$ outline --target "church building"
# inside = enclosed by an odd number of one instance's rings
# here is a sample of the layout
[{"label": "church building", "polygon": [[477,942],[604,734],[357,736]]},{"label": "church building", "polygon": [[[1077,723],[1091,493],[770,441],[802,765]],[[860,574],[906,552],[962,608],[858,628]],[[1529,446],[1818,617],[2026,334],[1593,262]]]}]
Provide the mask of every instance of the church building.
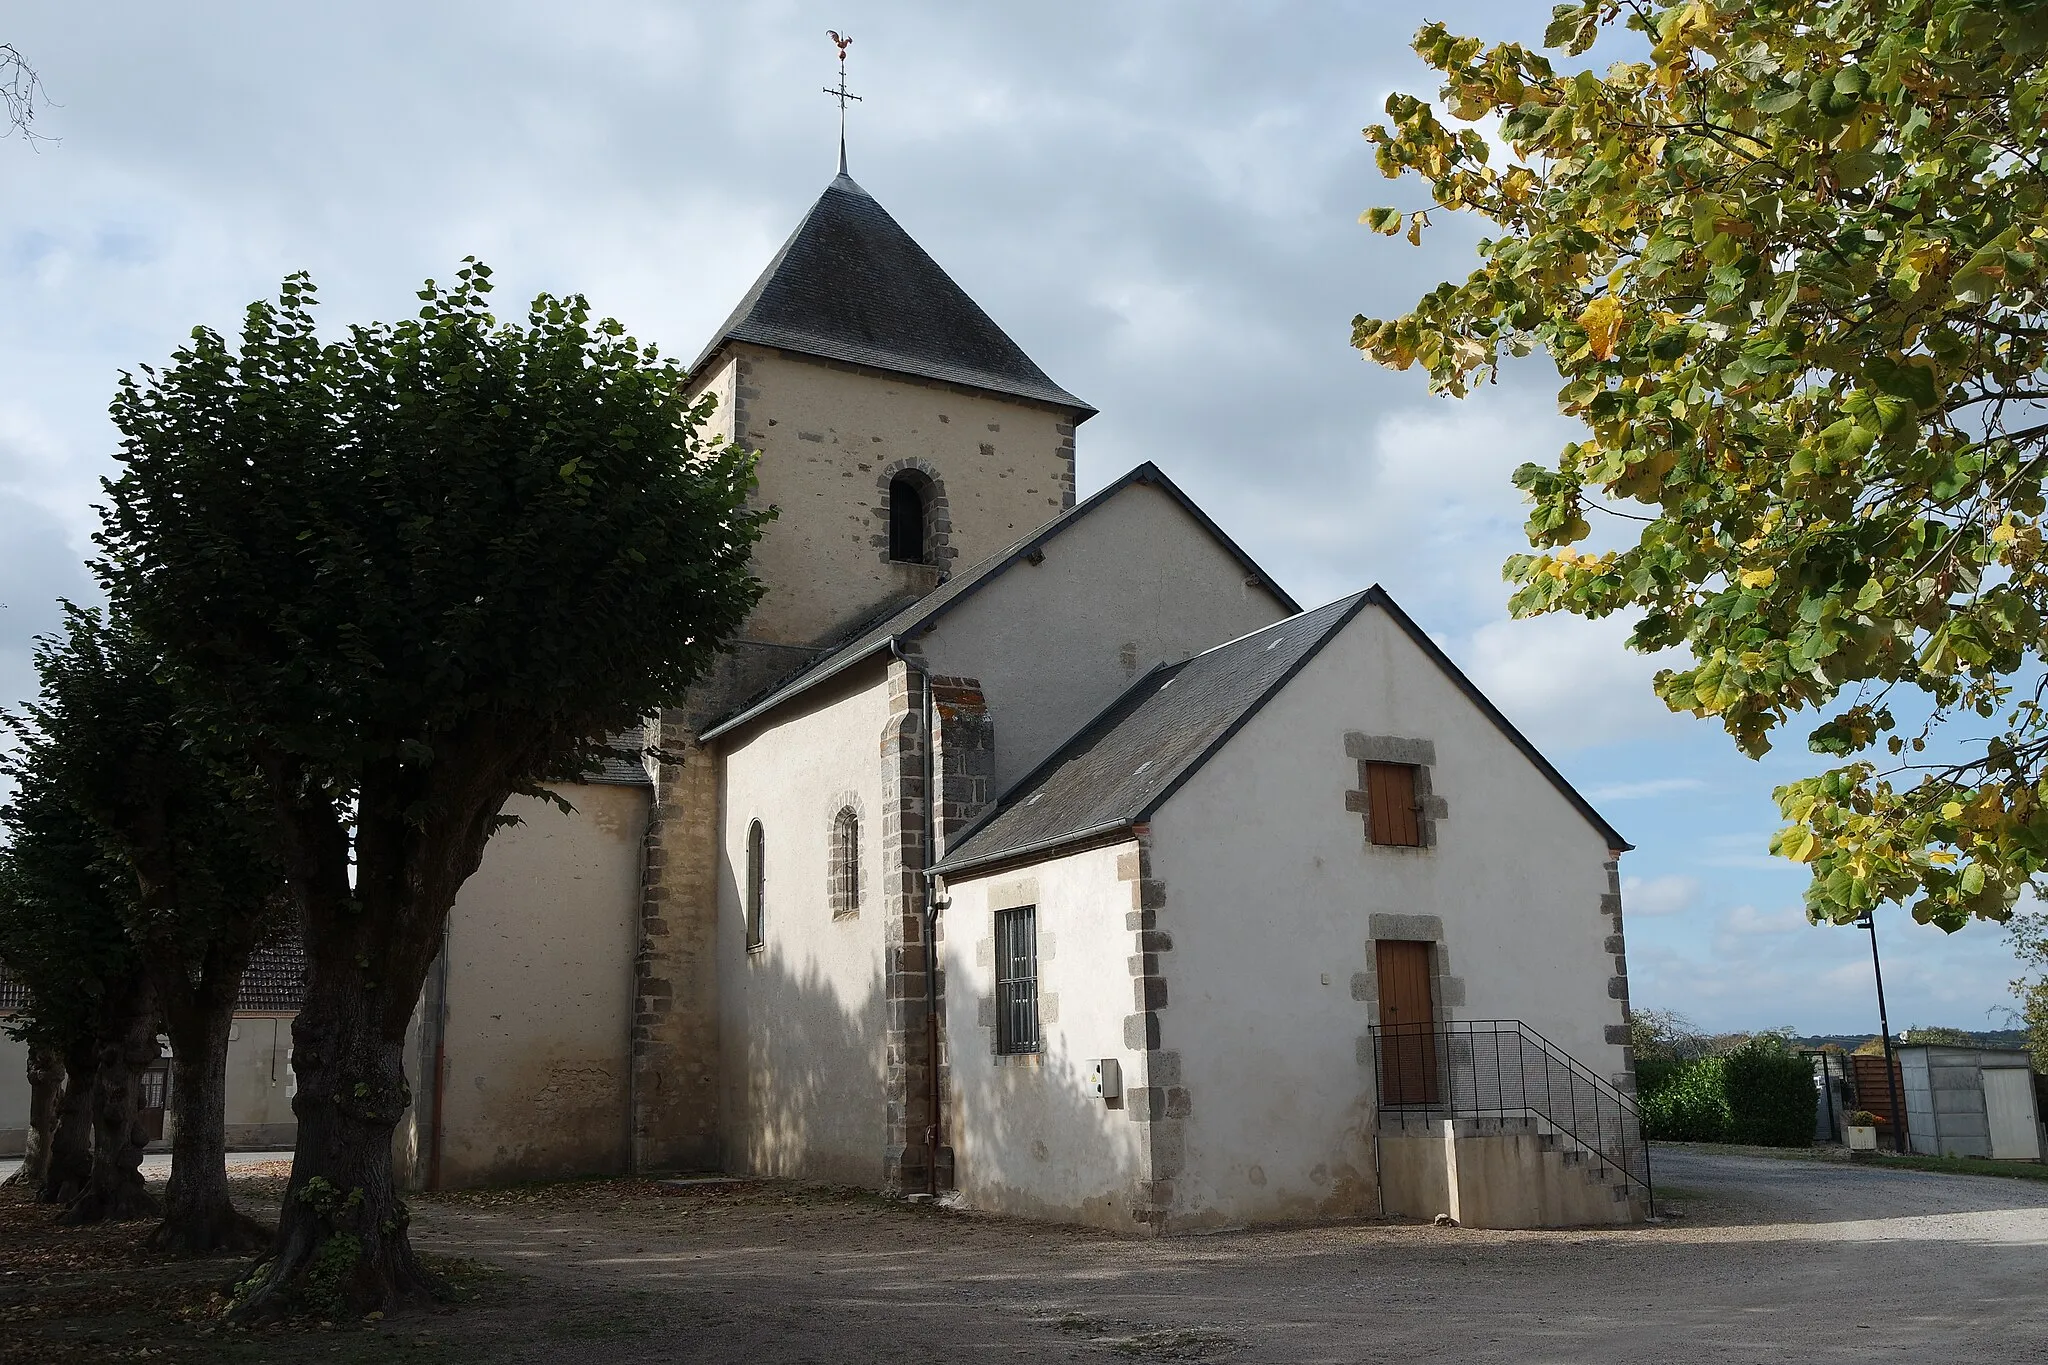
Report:
[{"label": "church building", "polygon": [[700,354],[692,382],[717,398],[715,433],[760,452],[758,498],[778,509],[754,561],[768,592],[713,677],[626,744],[660,750],[563,788],[575,814],[523,798],[458,900],[416,1023],[417,1108],[400,1136],[411,1179],[430,1188],[596,1173],[710,1171],[817,1180],[948,1200],[972,1209],[1154,1232],[1408,1212],[1513,1226],[1640,1217],[1649,1191],[1634,1108],[1617,859],[1628,845],[1378,586],[1306,610],[1153,462],[1076,499],[1076,433],[1095,410],[1047,376],[866,191],[841,171]]}]

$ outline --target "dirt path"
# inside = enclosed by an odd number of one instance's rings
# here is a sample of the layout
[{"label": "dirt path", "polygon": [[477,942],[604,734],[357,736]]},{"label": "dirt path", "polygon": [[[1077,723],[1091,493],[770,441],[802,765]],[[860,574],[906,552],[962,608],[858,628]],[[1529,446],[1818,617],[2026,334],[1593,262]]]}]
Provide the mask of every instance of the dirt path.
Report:
[{"label": "dirt path", "polygon": [[[421,1249],[499,1268],[475,1301],[447,1315],[318,1331],[166,1340],[172,1358],[213,1361],[612,1362],[912,1362],[961,1360],[1494,1361],[1537,1362],[2018,1361],[2048,1358],[2048,1185],[1661,1150],[1656,1163],[1666,1202],[1684,1216],[1650,1227],[1610,1231],[1507,1233],[1383,1224],[1144,1241],[907,1207],[863,1195],[773,1184],[712,1185],[674,1192],[649,1182],[606,1182],[422,1199],[415,1226]],[[0,1274],[0,1305],[17,1281]]]}]

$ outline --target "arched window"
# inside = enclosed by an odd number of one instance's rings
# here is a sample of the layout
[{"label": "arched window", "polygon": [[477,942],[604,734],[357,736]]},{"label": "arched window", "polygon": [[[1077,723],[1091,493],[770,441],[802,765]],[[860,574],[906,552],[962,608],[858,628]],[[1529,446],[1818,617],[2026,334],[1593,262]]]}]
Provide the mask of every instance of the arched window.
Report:
[{"label": "arched window", "polygon": [[895,476],[889,484],[889,522],[890,558],[895,561],[920,564],[928,562],[926,539],[926,499],[920,483],[907,474]]},{"label": "arched window", "polygon": [[852,807],[843,807],[833,817],[829,862],[828,896],[832,915],[836,918],[857,914],[860,904],[859,818]]},{"label": "arched window", "polygon": [[765,848],[762,824],[757,820],[750,825],[747,838],[745,901],[745,921],[746,947],[750,951],[762,948],[765,942],[764,931]]}]

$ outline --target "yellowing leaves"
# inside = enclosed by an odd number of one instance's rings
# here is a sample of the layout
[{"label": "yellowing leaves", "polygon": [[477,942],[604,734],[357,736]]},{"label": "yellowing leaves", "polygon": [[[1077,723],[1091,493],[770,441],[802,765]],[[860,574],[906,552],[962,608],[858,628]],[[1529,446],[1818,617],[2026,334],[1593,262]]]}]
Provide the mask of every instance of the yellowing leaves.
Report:
[{"label": "yellowing leaves", "polygon": [[1623,323],[1623,306],[1621,300],[1612,294],[1606,294],[1592,301],[1581,313],[1577,322],[1586,333],[1588,347],[1592,355],[1601,360],[1612,358]]},{"label": "yellowing leaves", "polygon": [[1754,589],[1766,589],[1776,582],[1776,572],[1773,568],[1765,567],[1743,571],[1739,576],[1742,587]]},{"label": "yellowing leaves", "polygon": [[1792,825],[1778,832],[1772,839],[1771,852],[1797,862],[1810,862],[1818,850],[1818,842],[1811,828],[1804,825]]}]

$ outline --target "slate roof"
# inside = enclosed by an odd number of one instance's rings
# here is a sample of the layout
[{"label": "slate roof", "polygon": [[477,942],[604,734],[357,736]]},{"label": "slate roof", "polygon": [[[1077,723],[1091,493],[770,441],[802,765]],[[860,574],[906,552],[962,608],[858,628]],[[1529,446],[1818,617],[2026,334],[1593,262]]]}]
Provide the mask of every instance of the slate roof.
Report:
[{"label": "slate roof", "polygon": [[[641,757],[626,758],[608,755],[593,769],[583,774],[579,780],[584,783],[652,787],[652,781]],[[646,746],[646,736],[639,730],[627,730],[607,735],[605,743],[617,749],[641,752]]]},{"label": "slate roof", "polygon": [[1152,462],[1146,461],[1000,553],[947,578],[933,591],[855,628],[846,641],[798,675],[714,722],[701,736],[706,742],[778,707],[795,696],[931,628],[940,617],[1016,564],[1040,549],[1128,487],[1138,483],[1156,487],[1173,499],[1291,614],[1300,612],[1299,605]]},{"label": "slate roof", "polygon": [[994,808],[966,830],[934,870],[942,873],[1046,850],[1144,821],[1365,605],[1369,594],[1362,592],[1280,622],[1176,664],[1157,666],[1000,799]]},{"label": "slate roof", "polygon": [[1146,820],[1366,606],[1379,606],[1481,712],[1618,851],[1631,847],[1502,714],[1378,585],[1147,674],[963,831],[934,871],[944,874],[1050,852],[1130,828]]},{"label": "slate roof", "polygon": [[297,1012],[304,995],[305,957],[302,939],[295,931],[283,941],[257,949],[245,970],[236,1006],[238,1012]]},{"label": "slate roof", "polygon": [[[302,941],[294,934],[285,941],[255,950],[245,972],[236,1004],[237,1012],[289,1013],[297,1011],[303,998],[305,963]],[[0,1015],[16,1013],[26,1008],[29,1002],[26,985],[5,968],[0,966]]]},{"label": "slate roof", "polygon": [[694,374],[728,341],[741,341],[1036,401],[1073,412],[1082,421],[1096,410],[1052,382],[869,194],[843,172],[830,184],[694,364]]}]

